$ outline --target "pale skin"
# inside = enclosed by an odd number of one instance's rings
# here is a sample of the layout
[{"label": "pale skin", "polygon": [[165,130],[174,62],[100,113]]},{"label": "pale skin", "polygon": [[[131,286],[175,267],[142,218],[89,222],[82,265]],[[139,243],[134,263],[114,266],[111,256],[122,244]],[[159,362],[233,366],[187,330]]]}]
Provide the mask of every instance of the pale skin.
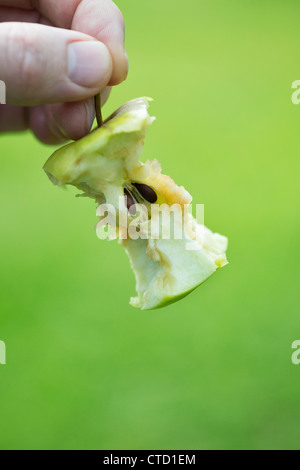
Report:
[{"label": "pale skin", "polygon": [[60,144],[70,139],[77,140],[89,132],[94,119],[94,96],[101,92],[102,104],[108,97],[111,86],[117,85],[126,79],[128,71],[128,60],[124,45],[124,21],[121,12],[111,0],[0,0],[0,80],[4,81],[7,88],[6,105],[0,105],[0,132],[12,132],[30,129],[39,140],[47,144]]}]

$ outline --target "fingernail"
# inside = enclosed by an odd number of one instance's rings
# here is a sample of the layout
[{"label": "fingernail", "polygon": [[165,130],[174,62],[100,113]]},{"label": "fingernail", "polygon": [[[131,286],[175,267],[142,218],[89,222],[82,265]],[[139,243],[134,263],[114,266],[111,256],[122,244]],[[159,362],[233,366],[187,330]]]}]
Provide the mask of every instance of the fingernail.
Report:
[{"label": "fingernail", "polygon": [[69,44],[68,49],[68,70],[69,78],[75,83],[81,86],[88,87],[101,87],[106,85],[110,78],[112,68],[110,55],[105,45],[98,41],[82,41]]}]

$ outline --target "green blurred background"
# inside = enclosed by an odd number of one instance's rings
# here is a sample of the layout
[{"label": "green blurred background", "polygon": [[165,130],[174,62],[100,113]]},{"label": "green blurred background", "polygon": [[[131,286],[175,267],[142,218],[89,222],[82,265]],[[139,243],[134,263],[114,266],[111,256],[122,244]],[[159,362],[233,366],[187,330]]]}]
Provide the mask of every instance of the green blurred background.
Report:
[{"label": "green blurred background", "polygon": [[255,0],[251,2],[211,0],[164,0],[149,2],[119,0],[118,4],[124,14],[127,28],[126,44],[131,66],[128,82],[116,88],[103,111],[107,115],[126,100],[145,95],[155,98],[150,112],[158,118],[147,136],[144,158],[159,158],[164,171],[189,190],[197,203],[206,204],[206,226],[229,237],[229,265],[184,300],[163,310],[144,312],[136,311],[128,305],[129,297],[135,293],[134,278],[124,251],[114,242],[100,242],[93,229],[97,221],[93,201],[74,198],[76,191],[54,188],[42,171],[42,166],[54,149],[39,144],[30,134],[1,136],[0,214],[1,218],[1,249],[0,282],[1,305],[0,338],[7,344],[7,366],[0,366],[0,445],[2,449],[223,449],[300,448],[300,368],[291,363],[291,343],[299,337],[299,259],[296,250],[299,227],[298,218],[300,107],[291,103],[292,81],[300,79],[299,24],[300,3],[295,1]]}]

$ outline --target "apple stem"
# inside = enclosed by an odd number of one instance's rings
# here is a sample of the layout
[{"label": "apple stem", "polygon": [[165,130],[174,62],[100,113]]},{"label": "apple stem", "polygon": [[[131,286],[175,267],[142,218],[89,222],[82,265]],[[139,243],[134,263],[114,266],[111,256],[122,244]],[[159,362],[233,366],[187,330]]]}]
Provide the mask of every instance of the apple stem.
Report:
[{"label": "apple stem", "polygon": [[95,96],[95,108],[97,123],[99,128],[102,127],[103,123],[101,108],[101,95],[100,93]]}]

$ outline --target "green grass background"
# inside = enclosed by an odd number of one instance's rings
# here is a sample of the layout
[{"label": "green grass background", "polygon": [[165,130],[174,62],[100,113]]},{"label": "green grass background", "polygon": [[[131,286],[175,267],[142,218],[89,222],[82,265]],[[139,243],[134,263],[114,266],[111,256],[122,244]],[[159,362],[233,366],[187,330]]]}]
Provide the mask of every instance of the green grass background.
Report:
[{"label": "green grass background", "polygon": [[0,366],[0,445],[2,449],[247,449],[278,448],[291,449],[300,447],[300,366],[291,365],[292,342],[299,338],[299,257],[296,246],[299,239],[299,189],[300,107],[291,103],[291,83],[300,78],[299,21],[300,5],[297,1],[255,0],[250,2],[213,0],[163,0],[150,2],[120,0],[118,4],[124,13],[127,29],[126,45],[130,59],[130,72],[127,82],[116,88],[103,111],[107,115],[126,100],[145,95],[156,98],[150,110],[158,119],[147,136],[144,158],[159,158],[165,171],[192,193],[195,203],[205,203],[207,227],[229,236],[229,264],[183,301],[162,310],[147,312],[136,311],[128,305],[129,297],[135,293],[134,279],[125,254],[118,244],[98,241],[94,229],[97,220],[93,202],[74,198],[75,192],[53,188],[41,168],[53,149],[39,144],[30,134],[1,136],[0,210],[1,224],[0,296],[1,300],[0,338],[7,344],[7,366]]}]

